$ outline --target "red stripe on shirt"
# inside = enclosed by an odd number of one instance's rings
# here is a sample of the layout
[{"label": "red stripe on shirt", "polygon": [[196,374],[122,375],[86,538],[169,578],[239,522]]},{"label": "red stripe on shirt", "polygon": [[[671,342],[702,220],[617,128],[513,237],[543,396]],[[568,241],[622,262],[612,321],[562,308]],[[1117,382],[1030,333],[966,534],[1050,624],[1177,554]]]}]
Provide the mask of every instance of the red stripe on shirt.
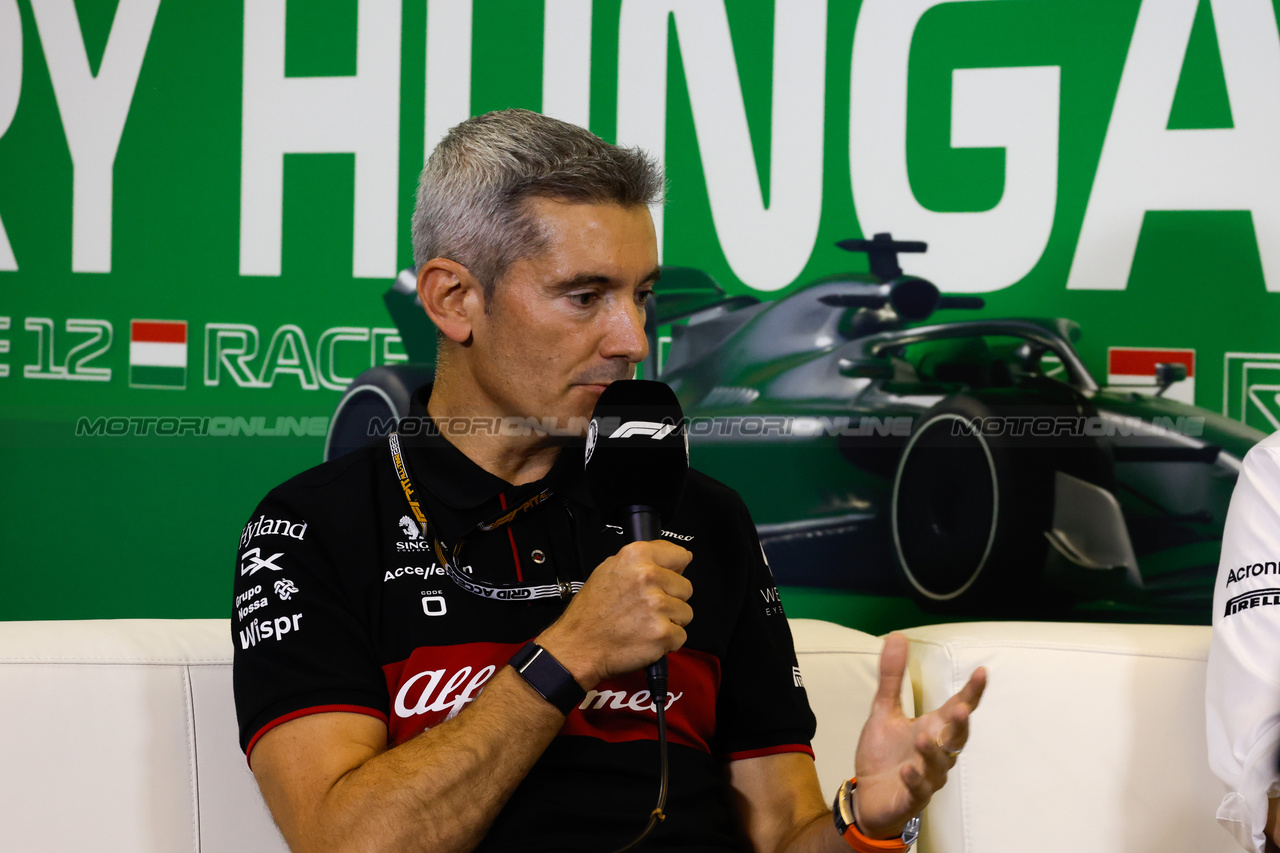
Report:
[{"label": "red stripe on shirt", "polygon": [[[522,570],[517,547],[515,542],[512,528],[508,526],[508,534],[513,554],[513,558],[515,565],[517,578],[517,582],[523,582]],[[499,493],[500,504],[504,512],[507,508],[507,503],[503,493]]]},{"label": "red stripe on shirt", "polygon": [[805,744],[790,744],[730,753],[722,757],[726,760],[733,761],[793,752],[806,754],[810,757],[814,758],[814,753],[811,747]]},{"label": "red stripe on shirt", "polygon": [[264,725],[251,739],[246,748],[246,761],[248,762],[251,753],[258,740],[266,733],[275,727],[289,721],[314,714],[332,712],[346,712],[363,714],[374,717],[387,724],[388,720],[387,716],[380,711],[365,706],[336,704],[315,706],[294,711],[277,718]]}]

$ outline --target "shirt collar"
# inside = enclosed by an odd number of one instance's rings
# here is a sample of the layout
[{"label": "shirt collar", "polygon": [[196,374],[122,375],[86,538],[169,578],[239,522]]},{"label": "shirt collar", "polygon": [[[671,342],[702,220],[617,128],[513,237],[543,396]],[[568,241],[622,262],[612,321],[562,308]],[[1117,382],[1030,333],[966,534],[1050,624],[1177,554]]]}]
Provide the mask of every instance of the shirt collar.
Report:
[{"label": "shirt collar", "polygon": [[571,441],[562,448],[552,468],[544,478],[533,483],[515,486],[480,467],[440,433],[427,411],[427,404],[434,384],[428,382],[413,393],[410,404],[409,423],[401,423],[400,439],[411,462],[413,478],[443,503],[457,510],[472,510],[497,499],[500,493],[507,493],[508,501],[517,501],[524,496],[549,487],[583,505],[591,504],[584,471],[584,441]]}]

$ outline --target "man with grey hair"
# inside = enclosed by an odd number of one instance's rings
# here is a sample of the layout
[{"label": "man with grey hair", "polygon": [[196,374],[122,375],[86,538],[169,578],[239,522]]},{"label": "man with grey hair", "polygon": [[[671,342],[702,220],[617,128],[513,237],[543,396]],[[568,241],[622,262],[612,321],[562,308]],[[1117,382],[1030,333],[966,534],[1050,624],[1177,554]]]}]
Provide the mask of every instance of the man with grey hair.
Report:
[{"label": "man with grey hair", "polygon": [[[662,176],[642,152],[612,146],[579,128],[526,111],[510,110],[468,119],[442,140],[423,170],[413,228],[419,296],[441,336],[436,380],[415,395],[413,415],[433,428],[379,442],[305,473],[269,493],[253,516],[287,523],[246,527],[237,579],[236,698],[243,746],[272,813],[293,850],[609,850],[638,834],[656,791],[655,706],[645,684],[643,667],[668,654],[672,687],[665,707],[671,752],[671,791],[665,818],[645,842],[679,850],[907,850],[912,822],[952,767],[985,683],[981,669],[943,708],[914,720],[903,715],[898,699],[906,660],[906,638],[891,636],[882,655],[880,688],[857,750],[857,783],[842,786],[834,817],[818,784],[809,744],[814,728],[784,616],[754,597],[774,585],[749,516],[735,492],[693,471],[663,539],[626,545],[599,517],[582,480],[583,449],[545,432],[491,428],[514,419],[568,427],[585,423],[605,386],[630,376],[647,354],[644,310],[660,271],[650,206],[661,198]],[[263,567],[289,595],[261,595]]]},{"label": "man with grey hair", "polygon": [[538,198],[593,204],[612,204],[627,208],[650,207],[661,202],[664,182],[656,164],[639,150],[611,146],[581,128],[519,109],[477,116],[456,128],[436,146],[421,175],[412,227],[414,258],[418,270],[435,258],[449,258],[466,267],[482,283],[487,304],[492,302],[494,285],[516,259],[534,257],[546,248],[546,235],[523,201]]}]

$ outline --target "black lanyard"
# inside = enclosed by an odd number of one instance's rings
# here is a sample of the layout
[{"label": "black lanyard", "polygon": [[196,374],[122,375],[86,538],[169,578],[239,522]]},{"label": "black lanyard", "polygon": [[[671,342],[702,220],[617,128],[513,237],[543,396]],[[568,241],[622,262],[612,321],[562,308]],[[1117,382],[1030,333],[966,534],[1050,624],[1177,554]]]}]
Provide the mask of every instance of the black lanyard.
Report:
[{"label": "black lanyard", "polygon": [[459,559],[468,536],[478,532],[491,532],[512,523],[519,515],[539,505],[554,494],[550,487],[535,494],[517,506],[476,525],[456,542],[452,549],[448,549],[436,532],[436,525],[430,522],[422,506],[415,498],[416,491],[412,483],[396,432],[392,431],[388,436],[392,460],[398,480],[415,519],[420,526],[424,537],[430,537],[437,559],[448,577],[457,585],[467,591],[485,598],[513,601],[527,601],[553,598],[568,599],[583,587],[583,581],[558,581],[552,584],[532,585],[492,585],[467,577],[460,566]]}]

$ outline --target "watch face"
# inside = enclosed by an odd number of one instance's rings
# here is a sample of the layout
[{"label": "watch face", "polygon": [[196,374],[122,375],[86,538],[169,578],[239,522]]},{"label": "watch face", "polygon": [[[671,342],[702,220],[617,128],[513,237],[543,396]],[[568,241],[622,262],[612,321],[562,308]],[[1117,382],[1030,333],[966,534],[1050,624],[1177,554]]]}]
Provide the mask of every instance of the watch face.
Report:
[{"label": "watch face", "polygon": [[915,843],[919,835],[921,822],[921,818],[917,816],[909,820],[904,829],[901,838],[902,843],[908,845]]},{"label": "watch face", "polygon": [[847,779],[840,787],[835,798],[833,809],[837,829],[842,835],[848,827],[854,823],[854,818],[852,806],[852,796],[853,786]]}]

